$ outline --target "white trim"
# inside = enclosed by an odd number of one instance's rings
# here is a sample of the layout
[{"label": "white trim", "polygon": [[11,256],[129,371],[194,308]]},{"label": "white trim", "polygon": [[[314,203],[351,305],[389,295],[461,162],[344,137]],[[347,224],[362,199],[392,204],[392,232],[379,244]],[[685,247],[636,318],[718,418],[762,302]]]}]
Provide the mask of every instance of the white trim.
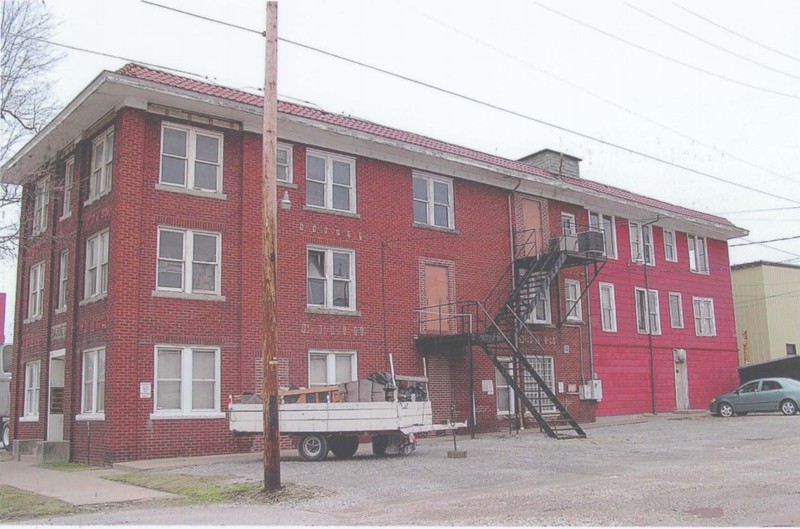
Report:
[{"label": "white trim", "polygon": [[75,415],[74,419],[77,421],[105,421],[105,413],[96,413],[94,414],[81,414]]},{"label": "white trim", "polygon": [[[356,350],[320,349],[309,349],[307,356],[308,383],[310,388],[316,385],[331,385],[343,382],[347,382],[358,379],[358,354]],[[325,355],[326,363],[326,383],[313,384],[311,380],[311,355]],[[349,356],[351,359],[351,380],[336,382],[336,356]]]},{"label": "white trim", "polygon": [[65,347],[60,349],[54,350],[49,353],[49,358],[51,359],[58,358],[62,357],[66,355],[66,351]]},{"label": "white trim", "polygon": [[[224,171],[224,134],[202,128],[188,126],[162,120],[161,127],[159,157],[159,176],[157,184],[161,186],[166,186],[214,195],[223,195],[224,186],[223,177]],[[214,189],[197,188],[196,184],[195,169],[195,163],[198,162],[197,155],[197,142],[198,136],[202,136],[217,139],[217,163],[198,160],[207,165],[215,165],[217,170]],[[164,136],[167,129],[186,133],[185,156],[183,158],[173,155],[164,153]],[[163,163],[164,157],[184,160],[185,164],[182,184],[163,181]]]},{"label": "white trim", "polygon": [[69,251],[69,249],[63,249],[59,255],[59,272],[57,284],[57,293],[56,308],[55,312],[58,313],[66,311],[68,303],[67,289],[68,285]]},{"label": "white trim", "polygon": [[[87,303],[95,300],[107,295],[109,278],[109,241],[110,233],[108,227],[90,236],[86,240],[84,259],[84,297],[83,302]],[[90,253],[93,249],[96,262],[92,264],[89,259]],[[94,281],[90,280],[90,270],[96,270]]]},{"label": "white trim", "polygon": [[[278,142],[275,150],[286,150],[287,161],[286,165],[287,169],[287,179],[281,179],[277,178],[277,183],[285,185],[289,185],[293,184],[294,180],[293,175],[293,145],[288,144],[286,143]],[[277,164],[277,155],[276,157],[276,164],[279,168],[281,164]]]},{"label": "white trim", "polygon": [[[565,299],[566,320],[571,321],[583,321],[582,313],[581,285],[579,280],[565,279],[564,283]],[[570,288],[574,288],[575,299],[570,298]],[[571,308],[570,305],[571,301],[573,304]]]},{"label": "white trim", "polygon": [[[616,228],[616,217],[612,215],[590,210],[588,213],[589,223],[590,229],[602,232],[603,234],[604,246],[604,255],[609,259],[618,260],[618,254]],[[606,233],[604,221],[604,217],[610,220],[611,229],[610,234],[611,252],[609,252],[605,244],[606,240],[605,233]],[[598,221],[598,226],[596,227],[592,226],[592,217],[593,215],[597,217]]]},{"label": "white trim", "polygon": [[[543,296],[539,300],[528,318],[527,323],[548,325],[552,323],[552,314],[550,296],[551,287],[549,284],[548,288],[543,290]],[[537,309],[540,305],[541,304],[544,309],[544,319],[537,318]],[[534,280],[533,276],[530,280]]]},{"label": "white trim", "polygon": [[[614,283],[599,282],[599,298],[601,321],[601,330],[604,332],[617,332],[617,319]],[[603,307],[603,290],[604,288],[608,290],[611,304],[610,307]],[[609,310],[611,321],[608,322],[604,312]]]},{"label": "white trim", "polygon": [[[112,125],[99,134],[92,142],[90,163],[89,168],[89,193],[84,205],[88,205],[98,200],[109,193],[113,186],[114,147],[115,139],[114,126]],[[101,144],[103,145],[103,158],[100,167],[96,166],[97,147]],[[110,161],[108,154],[109,142],[111,147],[110,154]],[[98,179],[95,181],[95,173],[99,170]]]},{"label": "white trim", "polygon": [[[157,229],[155,284],[154,292],[182,294],[202,297],[190,299],[211,299],[221,297],[222,259],[222,233],[160,225]],[[215,259],[215,279],[213,291],[198,290],[194,291],[192,285],[194,270],[194,236],[207,236],[216,238]],[[159,265],[161,261],[177,263],[179,259],[160,257],[160,243],[163,232],[179,233],[182,237],[182,255],[180,259],[181,269],[181,287],[159,286]],[[199,264],[210,265],[210,262],[201,262]]]},{"label": "white trim", "polygon": [[[412,219],[414,225],[444,229],[449,230],[455,230],[455,216],[454,212],[455,208],[453,179],[414,170],[412,172]],[[447,188],[448,204],[436,203],[434,197],[434,183],[444,184]],[[422,180],[426,182],[426,198],[424,201],[413,196],[413,187],[414,179]],[[442,226],[435,223],[435,205],[447,207],[447,226]],[[416,219],[413,210],[413,202],[424,202],[426,207],[426,219],[424,222]]]},{"label": "white trim", "polygon": [[[306,190],[305,205],[321,209],[351,213],[357,213],[357,201],[356,158],[349,156],[340,155],[311,148],[306,149]],[[348,186],[349,192],[349,209],[345,210],[333,207],[333,186],[346,187],[342,185],[333,183],[333,162],[338,162],[350,165],[350,185]],[[308,175],[308,157],[313,157],[324,160],[324,181],[309,180]],[[308,197],[309,181],[323,185],[323,204],[308,204]]]},{"label": "white trim", "polygon": [[210,413],[201,412],[190,414],[172,414],[160,412],[152,412],[149,417],[152,420],[196,420],[221,419],[225,419],[227,416],[225,412],[208,412]]},{"label": "white trim", "polygon": [[[24,322],[36,321],[42,318],[43,314],[45,261],[41,261],[31,266],[28,271],[28,279],[27,318]],[[32,281],[34,273],[34,268],[36,271],[36,284]],[[32,301],[35,297],[35,302]]]},{"label": "white trim", "polygon": [[[357,305],[356,290],[356,254],[355,249],[330,247],[315,245],[308,245],[306,248],[306,265],[305,269],[306,283],[306,289],[308,292],[308,284],[309,278],[308,274],[309,264],[308,259],[310,251],[320,252],[324,252],[325,268],[323,278],[312,278],[318,280],[323,279],[325,283],[324,305],[309,303],[308,295],[307,293],[306,307],[310,309],[323,309],[333,311],[351,312],[356,311]],[[349,302],[347,307],[334,306],[333,293],[333,253],[349,254],[350,276],[348,280],[350,286],[349,293]]]},{"label": "white trim", "polygon": [[[72,193],[74,186],[74,156],[67,158],[65,163],[62,199],[61,207],[62,211],[59,221],[63,221],[71,216],[72,202]],[[69,181],[69,187],[67,184]]]},{"label": "white trim", "polygon": [[[685,325],[683,314],[682,299],[682,294],[678,292],[669,292],[668,298],[669,304],[670,318],[670,322],[671,328],[676,328],[683,329]],[[678,312],[677,314],[680,321],[678,326],[673,323],[673,310],[672,300],[677,297],[677,308]]]},{"label": "white trim", "polygon": [[[687,233],[688,254],[689,268],[690,272],[705,275],[710,275],[710,270],[708,254],[708,243],[707,238]],[[698,241],[702,241],[703,254],[702,252],[703,259],[700,263],[697,259],[699,256],[698,245]]]},{"label": "white trim", "polygon": [[[83,350],[80,355],[81,367],[81,380],[80,403],[81,415],[96,416],[104,413],[105,404],[106,370],[106,346],[101,346]],[[86,395],[86,355],[94,355],[92,370],[92,392],[93,400],[89,410],[87,410]],[[98,410],[100,402],[98,397],[101,375],[102,375],[103,391],[102,410]],[[103,366],[102,373],[99,366],[101,356]]]},{"label": "white trim", "polygon": [[[712,337],[717,336],[715,316],[714,303],[713,298],[701,297],[692,297],[693,305],[693,312],[695,327],[695,334],[699,337]],[[709,320],[710,327],[706,333],[702,332],[702,328],[703,324],[702,319],[702,304],[707,304],[709,312]]]},{"label": "white trim", "polygon": [[[642,334],[662,335],[660,316],[660,305],[658,297],[658,291],[653,289],[647,290],[640,287],[635,287],[635,301],[634,305],[635,309],[637,333]],[[645,318],[643,322],[640,319],[640,311],[639,292],[646,292],[645,297],[645,306],[643,307],[645,312]],[[657,329],[651,329],[650,321],[653,316],[657,325]],[[644,322],[644,329],[639,325]],[[651,297],[656,298],[651,301]],[[652,310],[654,305],[655,311]]]},{"label": "white trim", "polygon": [[203,191],[180,187],[173,185],[157,183],[155,186],[155,190],[186,195],[219,200],[226,200],[228,194]]},{"label": "white trim", "polygon": [[[40,414],[41,372],[41,360],[24,363],[24,382],[23,405],[23,413],[19,420],[24,420],[24,422],[38,422]],[[29,368],[34,368],[35,365],[36,377],[29,376]],[[33,391],[35,397],[29,402],[28,397],[30,391]],[[35,408],[33,413],[29,413],[29,404],[33,404],[32,408]],[[30,386],[29,383],[35,378],[36,386]]]},{"label": "white trim", "polygon": [[[215,418],[224,417],[225,413],[221,411],[221,347],[212,345],[202,345],[156,344],[154,348],[153,411],[150,417],[155,419],[206,418]],[[180,380],[181,389],[179,403],[181,408],[177,409],[160,410],[157,408],[158,402],[159,375],[158,370],[160,349],[178,350],[179,354],[180,370]],[[213,409],[200,409],[196,411],[192,411],[193,374],[192,369],[193,355],[196,350],[213,351],[215,355]]]},{"label": "white trim", "polygon": [[[662,228],[662,234],[664,242],[664,248],[665,260],[669,262],[678,262],[679,259],[677,245],[677,235],[675,231],[667,228]],[[672,241],[672,245],[673,258],[670,258],[666,248],[668,248],[667,241],[667,233],[671,234]]]},{"label": "white trim", "polygon": [[[630,260],[635,263],[644,264],[644,258],[647,254],[647,266],[654,267],[656,263],[655,257],[652,225],[645,226],[640,222],[629,219]],[[632,237],[635,229],[636,238]],[[647,238],[647,243],[644,239]]]},{"label": "white trim", "polygon": [[36,182],[34,192],[34,204],[31,233],[33,237],[46,232],[48,227],[47,222],[50,197],[50,179],[46,177]]}]

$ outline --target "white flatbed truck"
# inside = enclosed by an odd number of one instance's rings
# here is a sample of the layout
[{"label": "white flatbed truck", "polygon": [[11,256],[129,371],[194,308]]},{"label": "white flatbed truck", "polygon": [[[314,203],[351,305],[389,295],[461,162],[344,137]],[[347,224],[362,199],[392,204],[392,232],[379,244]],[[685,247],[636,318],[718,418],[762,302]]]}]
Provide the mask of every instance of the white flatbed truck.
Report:
[{"label": "white flatbed truck", "polygon": [[[330,450],[338,458],[351,458],[359,447],[359,436],[367,435],[371,438],[373,453],[377,455],[409,453],[415,449],[414,433],[453,429],[466,427],[466,423],[433,424],[431,403],[429,399],[400,401],[396,387],[390,396],[394,400],[365,402],[333,402],[333,397],[327,402],[308,402],[280,403],[279,408],[279,426],[281,434],[292,434],[298,437],[298,451],[302,459],[308,461],[319,461],[324,459]],[[230,402],[228,409],[230,430],[234,432],[253,433],[263,432],[263,404],[259,402]],[[286,391],[281,394],[282,400],[295,395],[325,394],[332,395],[339,392],[339,385],[307,390]],[[427,384],[427,377],[396,376],[394,380]]]}]

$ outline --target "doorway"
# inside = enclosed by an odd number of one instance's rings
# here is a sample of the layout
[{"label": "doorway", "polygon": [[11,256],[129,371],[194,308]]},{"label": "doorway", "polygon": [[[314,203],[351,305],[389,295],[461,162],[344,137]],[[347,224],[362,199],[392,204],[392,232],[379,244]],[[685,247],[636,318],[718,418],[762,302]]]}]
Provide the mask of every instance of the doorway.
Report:
[{"label": "doorway", "polygon": [[427,334],[448,334],[450,330],[450,308],[448,272],[448,268],[444,266],[424,264],[425,295],[424,306],[429,307],[424,317],[423,332]]},{"label": "doorway", "polygon": [[688,411],[690,406],[689,397],[687,362],[687,354],[685,349],[674,349],[673,353],[675,380],[676,411]]},{"label": "doorway", "polygon": [[48,395],[47,436],[47,441],[63,441],[64,423],[63,404],[63,400],[65,380],[65,349],[50,352]]},{"label": "doorway", "polygon": [[542,214],[540,202],[528,199],[522,199],[522,209],[523,231],[520,235],[521,240],[517,242],[517,248],[523,247],[525,257],[538,255],[544,252],[543,244],[542,221]]}]

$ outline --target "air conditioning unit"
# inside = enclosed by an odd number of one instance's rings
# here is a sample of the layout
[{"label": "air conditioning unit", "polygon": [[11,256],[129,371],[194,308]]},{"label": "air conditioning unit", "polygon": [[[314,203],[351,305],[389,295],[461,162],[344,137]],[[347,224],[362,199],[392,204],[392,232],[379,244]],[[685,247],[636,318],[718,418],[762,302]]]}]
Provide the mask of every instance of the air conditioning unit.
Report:
[{"label": "air conditioning unit", "polygon": [[566,234],[561,240],[561,245],[560,249],[563,251],[578,252],[580,248],[578,235],[574,234]]},{"label": "air conditioning unit", "polygon": [[593,400],[599,402],[602,400],[602,381],[598,379],[594,379],[580,386],[579,396],[580,400]]}]

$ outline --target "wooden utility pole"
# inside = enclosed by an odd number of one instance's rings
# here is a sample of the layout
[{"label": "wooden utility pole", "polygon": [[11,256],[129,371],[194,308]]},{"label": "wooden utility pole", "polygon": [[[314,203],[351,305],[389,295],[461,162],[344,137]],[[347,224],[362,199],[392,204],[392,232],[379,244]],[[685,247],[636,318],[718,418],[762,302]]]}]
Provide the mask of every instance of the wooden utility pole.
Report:
[{"label": "wooden utility pole", "polygon": [[277,1],[268,1],[266,13],[266,55],[263,114],[263,159],[264,177],[262,181],[263,217],[263,235],[264,313],[263,380],[264,466],[264,487],[267,492],[277,490],[281,487],[278,407],[277,358],[276,245],[277,190],[276,186],[277,128]]}]

